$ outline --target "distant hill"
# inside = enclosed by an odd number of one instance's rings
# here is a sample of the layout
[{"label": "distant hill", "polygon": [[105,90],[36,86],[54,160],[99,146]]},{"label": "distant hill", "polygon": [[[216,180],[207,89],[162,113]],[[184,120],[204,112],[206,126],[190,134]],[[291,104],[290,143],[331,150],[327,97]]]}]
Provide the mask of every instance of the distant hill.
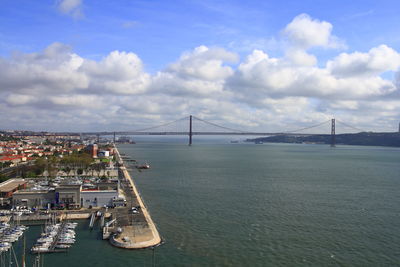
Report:
[{"label": "distant hill", "polygon": [[[355,134],[336,134],[336,144],[354,145],[373,146],[383,146],[400,147],[400,133],[397,132],[389,133],[362,132]],[[248,139],[245,141],[254,142],[263,142],[286,143],[306,143],[327,144],[331,144],[331,135],[326,134],[324,135],[300,136],[287,135],[283,135],[266,137],[257,138],[253,139]]]}]

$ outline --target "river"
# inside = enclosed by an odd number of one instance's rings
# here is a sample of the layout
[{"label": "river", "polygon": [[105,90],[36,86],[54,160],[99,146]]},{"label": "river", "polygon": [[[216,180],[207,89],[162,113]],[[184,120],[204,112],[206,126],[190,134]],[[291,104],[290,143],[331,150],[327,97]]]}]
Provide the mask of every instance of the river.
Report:
[{"label": "river", "polygon": [[[77,235],[77,242],[68,254],[45,255],[45,266],[154,266],[245,266],[357,266],[400,265],[400,193],[400,148],[345,146],[331,147],[324,145],[282,144],[269,144],[257,145],[249,143],[230,144],[228,140],[195,140],[195,144],[189,148],[182,139],[147,139],[143,137],[134,145],[119,145],[119,151],[141,162],[148,162],[152,169],[140,171],[134,170],[132,175],[166,244],[152,250],[129,251],[112,247],[106,241],[102,241],[97,231],[88,231],[88,222],[80,223]],[[39,227],[32,227],[28,233],[28,238],[39,235]]]}]

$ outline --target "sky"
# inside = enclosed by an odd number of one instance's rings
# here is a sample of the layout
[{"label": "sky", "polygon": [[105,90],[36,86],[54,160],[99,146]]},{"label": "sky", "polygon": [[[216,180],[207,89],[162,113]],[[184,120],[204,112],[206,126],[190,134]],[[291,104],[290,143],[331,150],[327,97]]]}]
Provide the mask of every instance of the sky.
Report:
[{"label": "sky", "polygon": [[[95,131],[134,130],[176,120],[191,115],[232,128],[250,131],[284,131],[313,125],[333,118],[366,131],[398,131],[400,119],[400,28],[400,1],[338,0],[270,1],[148,0],[40,0],[1,0],[0,6],[0,129],[60,131]],[[338,131],[346,132],[344,125]]]}]

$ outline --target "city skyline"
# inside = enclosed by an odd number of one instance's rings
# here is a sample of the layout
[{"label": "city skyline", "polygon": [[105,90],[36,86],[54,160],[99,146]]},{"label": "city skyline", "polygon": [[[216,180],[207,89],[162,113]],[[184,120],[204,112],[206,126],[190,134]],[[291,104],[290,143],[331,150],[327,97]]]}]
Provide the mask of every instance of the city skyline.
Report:
[{"label": "city skyline", "polygon": [[400,116],[400,31],[395,27],[399,21],[396,11],[400,4],[394,1],[385,1],[379,4],[372,1],[357,1],[351,4],[341,1],[316,5],[314,1],[278,3],[227,1],[215,3],[211,1],[181,1],[170,3],[159,1],[118,1],[118,4],[101,1],[69,0],[49,1],[37,3],[22,1],[5,1],[0,12],[0,103],[1,129],[62,131],[131,130],[175,120],[189,114],[230,127],[259,131],[280,131],[322,122],[334,117],[362,129],[380,131],[398,131]]}]

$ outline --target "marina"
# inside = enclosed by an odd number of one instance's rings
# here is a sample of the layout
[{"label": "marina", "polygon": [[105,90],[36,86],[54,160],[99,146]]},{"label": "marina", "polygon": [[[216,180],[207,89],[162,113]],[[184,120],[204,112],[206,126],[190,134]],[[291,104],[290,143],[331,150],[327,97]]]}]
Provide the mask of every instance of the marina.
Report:
[{"label": "marina", "polygon": [[4,223],[0,223],[0,251],[1,253],[9,251],[11,248],[13,243],[17,242],[22,236],[27,229],[29,227],[27,227],[23,225],[12,225],[2,222]]},{"label": "marina", "polygon": [[45,253],[66,252],[68,248],[70,248],[75,242],[75,229],[78,223],[74,222],[65,222],[61,223],[57,223],[46,225],[43,232],[41,233],[41,237],[37,240],[35,245],[31,249],[31,253]]},{"label": "marina", "polygon": [[[95,184],[100,182],[94,179],[81,180],[76,177],[69,179],[70,187],[66,187],[63,182],[66,178],[58,177],[51,182],[41,181],[28,187],[32,188],[14,192],[15,195],[24,194],[18,202],[11,202],[20,204],[14,208],[0,211],[0,240],[1,264],[7,262],[18,262],[17,257],[18,253],[25,253],[25,247],[22,251],[19,244],[17,254],[14,250],[12,244],[17,242],[28,227],[21,224],[28,224],[32,227],[39,226],[41,230],[35,240],[28,248],[32,255],[37,255],[35,262],[42,262],[44,254],[56,254],[68,252],[77,242],[75,229],[79,223],[70,220],[87,220],[88,230],[99,230],[103,240],[109,240],[110,245],[121,248],[134,249],[153,248],[161,243],[161,238],[155,225],[133,181],[124,164],[135,164],[136,161],[125,155],[124,159],[120,157],[117,148],[115,147],[118,172],[117,179],[117,195],[114,196],[110,205],[99,205],[95,198],[95,206],[84,207],[81,199],[82,207],[74,210],[75,205],[70,204],[67,210],[65,205],[62,210],[54,209],[42,209],[28,208],[29,202],[27,193],[34,194],[46,191],[51,193],[51,186],[55,186],[56,190],[60,191],[56,197],[63,192],[56,188],[63,187],[70,188],[67,193],[79,194],[78,189],[84,192],[96,192],[100,186]],[[17,181],[17,187],[21,184],[26,188],[27,181],[22,179]],[[147,169],[151,167],[147,162],[137,169]],[[113,185],[103,183],[107,188]],[[86,188],[85,191],[79,188]],[[13,258],[11,252],[15,254]]]}]

